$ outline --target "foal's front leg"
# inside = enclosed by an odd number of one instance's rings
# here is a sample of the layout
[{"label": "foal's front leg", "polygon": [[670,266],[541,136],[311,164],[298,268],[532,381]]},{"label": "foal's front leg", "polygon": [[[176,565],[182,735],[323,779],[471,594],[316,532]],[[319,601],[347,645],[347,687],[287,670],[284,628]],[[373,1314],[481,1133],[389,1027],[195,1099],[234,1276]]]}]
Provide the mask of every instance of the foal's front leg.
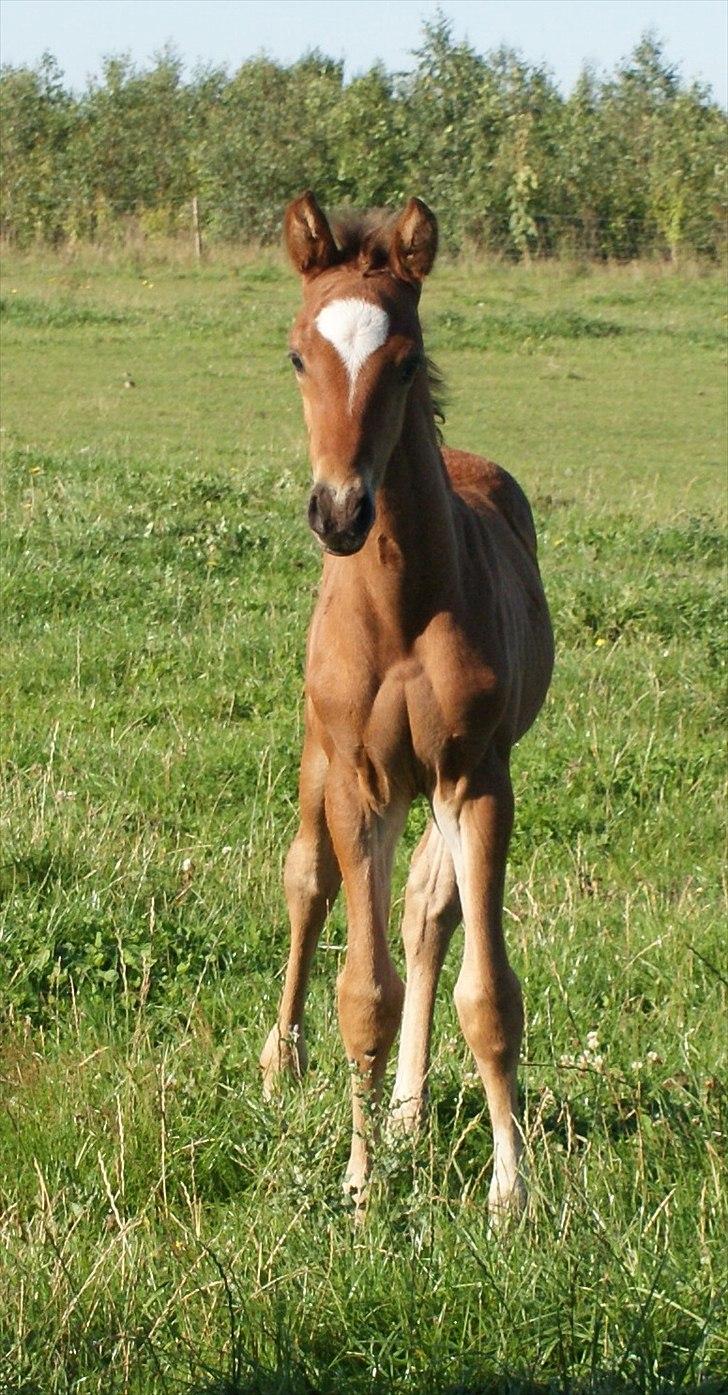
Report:
[{"label": "foal's front leg", "polygon": [[325,918],[338,893],[341,876],[326,823],[324,801],[328,760],[309,731],[304,742],[299,783],[301,823],[286,860],[284,886],[290,921],[291,941],[284,985],[277,1020],[267,1039],[260,1058],[265,1095],[270,1095],[280,1074],[285,1071],[298,1079],[307,1066],[307,1055],[303,1025],[303,1014],[311,963]]},{"label": "foal's front leg", "polygon": [[389,1051],[400,1024],[404,988],[389,954],[387,938],[393,853],[406,816],[406,809],[391,807],[379,816],[366,806],[354,773],[345,768],[332,766],[327,784],[326,813],[336,854],[342,871],[347,904],[348,933],[346,958],[338,982],[338,1008],[341,1033],[352,1076],[353,1135],[345,1185],[360,1210],[367,1199],[373,1132],[372,1109],[377,1105]]},{"label": "foal's front leg", "polygon": [[502,910],[506,859],[513,819],[513,796],[507,762],[492,751],[468,782],[465,792],[440,788],[432,804],[438,823],[453,855],[462,905],[465,936],[463,960],[454,995],[461,1027],[474,1056],[486,1093],[493,1130],[494,1165],[489,1197],[490,1211],[497,1218],[507,1212],[520,1212],[526,1203],[526,1189],[521,1167],[522,1139],[518,1121],[517,1070],[523,1027],[523,1010],[520,984],[508,961],[502,923]]}]

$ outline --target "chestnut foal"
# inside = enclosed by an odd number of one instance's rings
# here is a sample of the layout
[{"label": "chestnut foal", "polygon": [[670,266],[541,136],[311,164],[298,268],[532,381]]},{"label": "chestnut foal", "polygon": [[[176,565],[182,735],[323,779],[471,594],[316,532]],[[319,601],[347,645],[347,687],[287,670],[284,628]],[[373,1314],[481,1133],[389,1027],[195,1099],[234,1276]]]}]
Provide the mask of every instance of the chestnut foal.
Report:
[{"label": "chestnut foal", "polygon": [[[502,924],[505,864],[514,811],[508,760],[512,746],[534,721],[548,689],[553,659],[551,626],[536,560],[536,541],[530,507],[516,482],[497,465],[471,454],[440,448],[418,313],[421,283],[435,262],[437,221],[423,202],[412,198],[398,219],[374,224],[365,218],[333,231],[311,192],[291,203],[284,219],[288,253],[303,282],[303,305],[292,330],[290,355],[302,394],[314,480],[307,516],[325,552],[321,589],[309,631],[300,789],[301,823],[285,864],[285,889],[291,925],[291,947],[279,1014],[260,1058],[267,1093],[283,1069],[298,1077],[306,1065],[303,1014],[310,965],[323,922],[344,878],[349,940],[337,991],[340,1028],[353,1079],[353,1136],[346,1183],[359,1207],[365,1202],[371,1159],[370,1103],[378,1098],[389,1050],[402,1023],[392,1110],[400,1128],[416,1130],[426,1105],[432,1019],[438,977],[454,927],[464,921],[464,955],[454,995],[459,1019],[485,1088],[494,1135],[494,1166],[489,1201],[493,1213],[522,1209],[525,1199],[515,1081],[524,1017],[519,983],[508,962]],[[405,988],[391,960],[387,938],[393,854],[411,802],[423,793],[433,814],[413,858],[406,891],[403,933],[407,975]]]}]

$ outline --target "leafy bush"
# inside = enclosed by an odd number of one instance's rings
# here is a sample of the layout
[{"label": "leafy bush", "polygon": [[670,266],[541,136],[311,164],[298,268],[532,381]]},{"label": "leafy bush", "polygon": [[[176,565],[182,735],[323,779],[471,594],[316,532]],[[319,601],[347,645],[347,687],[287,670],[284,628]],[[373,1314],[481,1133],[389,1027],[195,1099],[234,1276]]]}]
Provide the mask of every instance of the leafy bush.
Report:
[{"label": "leafy bush", "polygon": [[314,51],[287,68],[264,56],[247,61],[234,73],[208,68],[184,82],[179,58],[167,48],[148,71],[137,71],[126,57],[106,59],[100,79],[78,95],[66,89],[56,61],[47,54],[36,69],[6,67],[2,73],[2,233],[20,245],[80,238],[107,240],[133,227],[141,237],[175,232],[189,222],[191,199],[197,196],[206,238],[266,241],[277,239],[284,202],[309,185],[326,204],[394,205],[415,189],[437,208],[446,245],[454,249],[468,242],[519,260],[562,251],[588,256],[630,258],[643,253],[717,255],[724,243],[726,117],[705,87],[683,84],[653,37],[642,38],[629,61],[604,80],[585,70],[568,99],[562,96],[547,70],[504,48],[482,57],[466,43],[454,42],[448,20],[427,23],[412,72],[392,76],[378,66],[345,85],[342,64]]}]

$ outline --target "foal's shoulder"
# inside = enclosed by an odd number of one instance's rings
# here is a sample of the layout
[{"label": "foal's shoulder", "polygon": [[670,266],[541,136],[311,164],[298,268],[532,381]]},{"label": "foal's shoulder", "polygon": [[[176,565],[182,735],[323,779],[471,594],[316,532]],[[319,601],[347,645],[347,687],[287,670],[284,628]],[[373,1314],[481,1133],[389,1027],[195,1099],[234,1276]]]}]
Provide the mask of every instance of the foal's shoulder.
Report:
[{"label": "foal's shoulder", "polygon": [[447,472],[456,491],[477,512],[486,514],[495,511],[503,517],[534,559],[537,549],[535,529],[531,509],[525,494],[513,476],[494,462],[470,452],[444,447],[442,453]]}]

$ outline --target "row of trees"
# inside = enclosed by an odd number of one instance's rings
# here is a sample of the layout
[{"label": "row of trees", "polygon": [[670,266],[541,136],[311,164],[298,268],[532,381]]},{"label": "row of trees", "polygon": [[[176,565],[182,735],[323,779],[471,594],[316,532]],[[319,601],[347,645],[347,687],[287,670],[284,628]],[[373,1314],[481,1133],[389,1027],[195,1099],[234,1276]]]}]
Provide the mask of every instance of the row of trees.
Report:
[{"label": "row of trees", "polygon": [[596,257],[630,258],[644,253],[717,255],[725,244],[726,116],[705,87],[684,84],[653,36],[644,37],[624,66],[605,78],[585,70],[568,98],[562,95],[547,70],[503,49],[482,57],[467,44],[454,41],[448,22],[427,23],[412,71],[392,76],[380,66],[345,84],[342,65],[314,52],[288,68],[260,56],[234,72],[206,68],[185,81],[180,60],[172,51],[162,52],[151,69],[139,72],[126,57],[106,60],[102,78],[77,95],[68,89],[54,59],[47,55],[36,69],[8,67],[1,71],[2,234],[20,244],[115,237],[132,223],[144,233],[173,233],[188,224],[191,199],[197,198],[205,234],[210,239],[266,240],[277,239],[284,202],[309,185],[326,205],[396,205],[415,190],[436,208],[446,243],[455,249],[466,241],[516,258],[568,250]]}]

